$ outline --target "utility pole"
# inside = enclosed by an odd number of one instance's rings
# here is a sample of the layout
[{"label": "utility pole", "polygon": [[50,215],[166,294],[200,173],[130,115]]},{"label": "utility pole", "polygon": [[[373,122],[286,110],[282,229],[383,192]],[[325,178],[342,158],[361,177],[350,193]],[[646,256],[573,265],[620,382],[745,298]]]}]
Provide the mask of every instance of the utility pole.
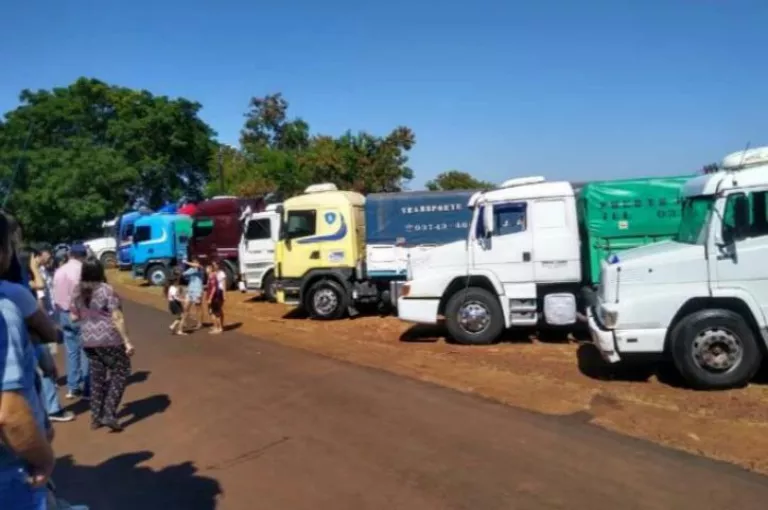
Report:
[{"label": "utility pole", "polygon": [[218,168],[220,184],[220,194],[225,194],[224,184],[223,163],[223,149],[224,145],[220,143],[218,153]]}]

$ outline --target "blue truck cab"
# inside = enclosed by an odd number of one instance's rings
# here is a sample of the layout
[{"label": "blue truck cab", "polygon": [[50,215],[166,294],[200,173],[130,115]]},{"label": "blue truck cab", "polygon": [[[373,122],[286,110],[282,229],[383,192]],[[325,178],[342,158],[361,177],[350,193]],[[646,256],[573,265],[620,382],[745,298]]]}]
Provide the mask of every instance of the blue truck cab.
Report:
[{"label": "blue truck cab", "polygon": [[144,213],[137,211],[130,211],[119,216],[115,230],[117,239],[116,242],[118,253],[118,265],[121,270],[130,270],[132,266],[133,240],[134,224]]},{"label": "blue truck cab", "polygon": [[187,258],[187,250],[192,231],[192,218],[186,215],[158,213],[140,217],[134,223],[132,243],[132,268],[134,278],[143,278],[151,284],[159,286],[164,284],[173,269]]}]

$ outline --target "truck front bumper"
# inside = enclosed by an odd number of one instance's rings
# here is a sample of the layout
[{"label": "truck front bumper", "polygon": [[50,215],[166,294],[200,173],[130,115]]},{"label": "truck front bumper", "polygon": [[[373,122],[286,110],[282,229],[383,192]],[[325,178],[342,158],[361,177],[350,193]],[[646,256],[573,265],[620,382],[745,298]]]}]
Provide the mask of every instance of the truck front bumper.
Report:
[{"label": "truck front bumper", "polygon": [[616,348],[615,336],[613,331],[606,328],[598,322],[592,307],[589,307],[587,311],[588,325],[593,343],[599,351],[602,357],[606,362],[613,363],[618,363],[621,359]]},{"label": "truck front bumper", "polygon": [[438,321],[438,311],[440,299],[436,298],[417,299],[406,297],[400,297],[397,301],[397,315],[401,320],[410,322],[426,324],[436,324]]}]

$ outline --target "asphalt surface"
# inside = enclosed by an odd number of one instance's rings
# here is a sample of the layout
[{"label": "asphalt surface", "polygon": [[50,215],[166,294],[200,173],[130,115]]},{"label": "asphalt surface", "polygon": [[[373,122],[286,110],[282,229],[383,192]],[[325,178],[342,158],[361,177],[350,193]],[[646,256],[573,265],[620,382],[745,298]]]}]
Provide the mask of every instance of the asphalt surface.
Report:
[{"label": "asphalt surface", "polygon": [[537,415],[431,385],[344,363],[237,334],[236,329],[219,336],[199,332],[184,338],[168,334],[169,316],[149,307],[125,303],[131,334],[137,349],[132,380],[125,397],[122,419],[127,429],[121,434],[90,430],[86,403],[74,403],[71,408],[80,413],[76,422],[56,425],[55,447],[59,458],[55,478],[61,493],[69,502],[91,504],[91,510],[256,509],[463,509],[467,510],[585,508],[612,509],[764,509],[768,498],[768,479],[733,467],[620,436],[590,425],[581,416],[557,417]]}]

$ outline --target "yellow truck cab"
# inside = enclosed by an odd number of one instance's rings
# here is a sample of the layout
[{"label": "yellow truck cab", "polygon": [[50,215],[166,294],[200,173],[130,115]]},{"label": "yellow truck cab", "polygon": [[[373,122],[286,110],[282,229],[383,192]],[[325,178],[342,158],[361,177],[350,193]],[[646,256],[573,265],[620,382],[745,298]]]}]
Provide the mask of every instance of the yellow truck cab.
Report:
[{"label": "yellow truck cab", "polygon": [[303,194],[286,200],[283,204],[281,214],[281,230],[275,253],[277,301],[306,309],[314,318],[331,319],[339,318],[348,313],[354,315],[353,301],[359,295],[354,282],[359,281],[364,270],[365,252],[365,220],[364,213],[365,197],[359,193],[348,191],[339,191],[334,184],[317,184],[308,187]]}]

